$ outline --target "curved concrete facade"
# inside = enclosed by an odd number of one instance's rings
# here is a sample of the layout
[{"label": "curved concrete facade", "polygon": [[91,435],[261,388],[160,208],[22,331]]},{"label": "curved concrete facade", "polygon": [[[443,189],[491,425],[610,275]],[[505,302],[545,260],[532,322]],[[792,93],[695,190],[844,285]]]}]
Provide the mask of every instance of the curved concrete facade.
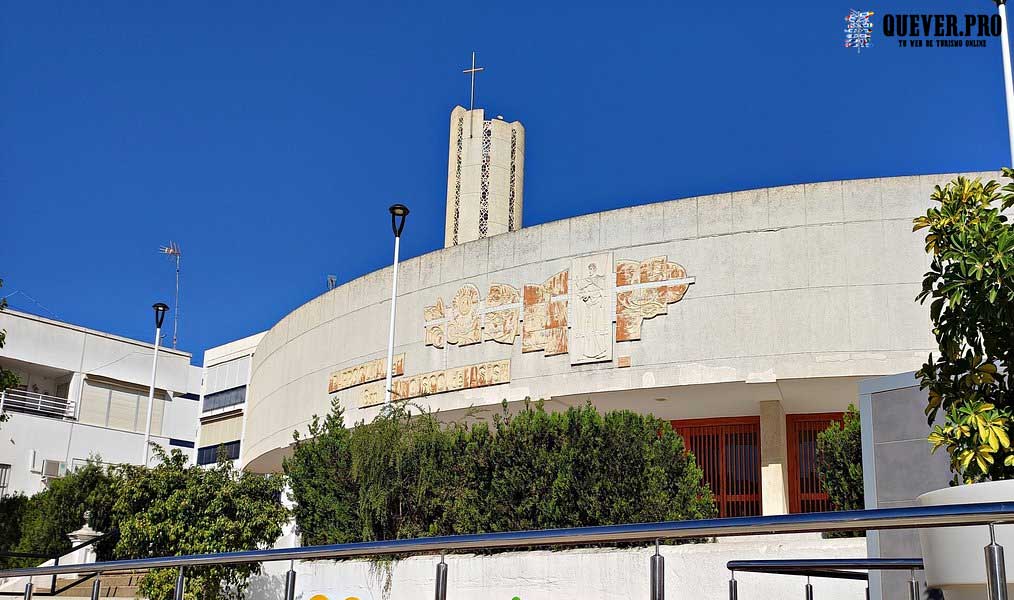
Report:
[{"label": "curved concrete facade", "polygon": [[[557,221],[443,249],[405,261],[400,268],[396,353],[404,354],[404,377],[509,358],[509,383],[433,394],[413,401],[443,412],[533,397],[573,402],[590,399],[608,408],[628,406],[674,419],[758,413],[758,403],[777,395],[789,413],[840,410],[855,398],[857,378],[915,370],[934,346],[926,308],[914,303],[928,262],[919,233],[912,233],[911,219],[925,211],[934,185],[947,183],[953,174],[828,182],[761,189],[662,202]],[[519,290],[573,268],[578,258],[606,253],[614,264],[660,257],[681,265],[693,280],[682,299],[642,322],[639,341],[615,341],[610,333],[611,360],[579,365],[566,353],[523,352],[520,335],[511,345],[491,341],[439,349],[425,344],[424,309],[441,297],[448,306],[461,286],[473,283],[484,297],[491,284],[508,284]],[[336,371],[386,356],[391,271],[387,268],[349,282],[292,311],[266,334],[254,353],[241,463],[254,471],[277,470],[295,430],[304,431],[309,420],[330,410],[329,378]],[[373,418],[379,407],[360,408],[360,385],[338,392],[349,422]],[[572,305],[579,294],[571,275]],[[997,178],[998,172],[972,175]]]}]

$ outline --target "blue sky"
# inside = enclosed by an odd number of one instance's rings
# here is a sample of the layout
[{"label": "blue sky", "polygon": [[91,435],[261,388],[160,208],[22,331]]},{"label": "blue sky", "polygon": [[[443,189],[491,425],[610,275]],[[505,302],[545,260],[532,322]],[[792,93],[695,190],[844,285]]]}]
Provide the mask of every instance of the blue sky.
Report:
[{"label": "blue sky", "polygon": [[[413,209],[403,240],[403,255],[414,256],[442,247],[449,110],[468,101],[468,80],[460,71],[478,50],[477,105],[526,125],[525,225],[613,208],[736,189],[833,179],[995,169],[1008,161],[999,39],[980,49],[900,48],[880,32],[882,13],[994,13],[991,0],[836,2],[507,2],[439,5],[419,2],[158,3],[9,2],[0,1],[0,202],[3,226],[0,271],[11,306],[139,339],[151,338],[151,303],[172,298],[173,266],[156,249],[172,238],[185,252],[180,347],[199,355],[206,348],[264,329],[323,290],[328,272],[346,281],[388,264],[392,245],[386,206],[401,201]],[[874,47],[859,53],[843,48],[844,17],[850,8],[875,10]]]}]

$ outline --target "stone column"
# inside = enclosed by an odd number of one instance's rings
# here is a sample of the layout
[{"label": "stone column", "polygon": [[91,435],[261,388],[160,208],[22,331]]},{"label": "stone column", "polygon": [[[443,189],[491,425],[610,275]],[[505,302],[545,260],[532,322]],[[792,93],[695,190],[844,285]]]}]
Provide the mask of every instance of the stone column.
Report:
[{"label": "stone column", "polygon": [[780,400],[760,401],[760,442],[762,515],[788,514],[789,510],[788,494],[787,450],[785,415]]}]

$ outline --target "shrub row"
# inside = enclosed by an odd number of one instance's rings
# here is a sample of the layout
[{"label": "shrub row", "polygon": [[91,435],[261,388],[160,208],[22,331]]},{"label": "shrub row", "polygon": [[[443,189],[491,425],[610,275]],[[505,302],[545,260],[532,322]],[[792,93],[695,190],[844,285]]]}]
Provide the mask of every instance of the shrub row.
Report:
[{"label": "shrub row", "polygon": [[470,418],[465,422],[440,423],[439,414],[420,413],[405,405],[390,407],[376,420],[347,429],[337,400],[327,417],[313,419],[306,438],[295,435],[294,453],[283,465],[290,484],[296,523],[305,545],[428,536],[703,518],[715,515],[713,498],[692,455],[685,450],[682,440],[665,421],[627,411],[600,414],[591,404],[549,414],[540,403],[528,403],[512,415],[505,406],[489,421]]}]

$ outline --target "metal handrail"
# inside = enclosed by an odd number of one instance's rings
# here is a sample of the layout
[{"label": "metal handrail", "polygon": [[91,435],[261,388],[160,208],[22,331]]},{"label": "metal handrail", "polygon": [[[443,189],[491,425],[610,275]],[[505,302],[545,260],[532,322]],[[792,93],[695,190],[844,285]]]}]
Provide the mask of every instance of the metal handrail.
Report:
[{"label": "metal handrail", "polygon": [[73,573],[100,573],[118,570],[221,565],[261,562],[372,557],[376,556],[438,553],[466,550],[515,549],[542,546],[582,546],[634,542],[750,535],[859,530],[879,530],[921,527],[946,527],[1014,523],[1014,502],[987,503],[912,507],[834,512],[712,519],[463,535],[339,544],[296,548],[284,548],[125,560],[73,565],[58,565],[0,571],[1,578]]},{"label": "metal handrail", "polygon": [[871,558],[859,559],[852,558],[848,559],[782,559],[736,560],[727,562],[727,567],[734,575],[738,572],[746,572],[807,577],[868,581],[868,571],[903,570],[908,571],[923,570],[923,560],[919,558]]},{"label": "metal handrail", "polygon": [[0,410],[6,410],[70,419],[75,418],[75,404],[73,400],[39,393],[12,389],[6,389],[0,392]]}]

